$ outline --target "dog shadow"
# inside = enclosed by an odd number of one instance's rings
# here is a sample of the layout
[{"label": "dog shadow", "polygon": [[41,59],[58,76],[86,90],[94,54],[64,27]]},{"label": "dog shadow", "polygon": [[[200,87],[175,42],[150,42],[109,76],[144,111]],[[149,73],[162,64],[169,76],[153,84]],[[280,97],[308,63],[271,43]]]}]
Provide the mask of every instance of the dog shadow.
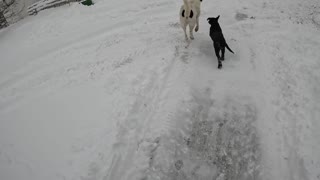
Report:
[{"label": "dog shadow", "polygon": [[201,33],[200,35],[199,33],[195,40],[193,40],[191,44],[196,51],[202,56],[207,57],[205,58],[212,59],[213,57],[217,57],[215,55],[212,41],[209,36],[204,35],[206,34]]},{"label": "dog shadow", "polygon": [[211,40],[209,40],[211,41],[207,40],[204,39],[200,41],[203,42],[199,44],[198,49],[199,47],[199,52],[204,56],[209,58],[212,59],[215,57],[216,57],[214,51],[213,44]]}]

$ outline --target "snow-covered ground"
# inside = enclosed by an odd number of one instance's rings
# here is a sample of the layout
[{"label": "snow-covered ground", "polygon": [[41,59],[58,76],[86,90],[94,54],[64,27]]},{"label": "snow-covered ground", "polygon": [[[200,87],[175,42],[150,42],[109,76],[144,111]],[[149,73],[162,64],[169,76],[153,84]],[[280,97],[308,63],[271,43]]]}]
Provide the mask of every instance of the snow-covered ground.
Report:
[{"label": "snow-covered ground", "polygon": [[[245,0],[203,1],[199,32],[195,33],[195,40],[186,48],[183,33],[178,23],[178,13],[182,1],[157,0],[97,0],[94,6],[87,7],[76,3],[41,12],[36,16],[29,17],[0,32],[0,180],[153,180],[158,179],[201,180],[320,180],[320,62],[320,2],[316,0]],[[235,54],[227,52],[222,71],[218,70],[206,18],[221,15],[220,21],[226,40]]]}]

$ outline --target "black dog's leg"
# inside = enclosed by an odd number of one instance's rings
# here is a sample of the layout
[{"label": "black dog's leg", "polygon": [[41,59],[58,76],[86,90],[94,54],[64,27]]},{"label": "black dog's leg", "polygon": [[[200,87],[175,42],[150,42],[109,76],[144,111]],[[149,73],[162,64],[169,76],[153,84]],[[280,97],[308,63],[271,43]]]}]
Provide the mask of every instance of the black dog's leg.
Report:
[{"label": "black dog's leg", "polygon": [[221,59],[219,59],[223,61],[224,59],[225,51],[225,47],[222,47],[221,50],[222,54],[221,52]]},{"label": "black dog's leg", "polygon": [[218,69],[221,69],[222,68],[222,64],[221,60],[218,60]]},{"label": "black dog's leg", "polygon": [[220,60],[220,56],[219,52],[220,50],[220,46],[216,43],[214,43],[214,47],[216,56],[217,56],[218,60]]},{"label": "black dog's leg", "polygon": [[221,69],[222,67],[221,59],[219,54],[220,48],[219,44],[215,43],[214,44],[215,54],[216,54],[218,61],[218,68]]}]

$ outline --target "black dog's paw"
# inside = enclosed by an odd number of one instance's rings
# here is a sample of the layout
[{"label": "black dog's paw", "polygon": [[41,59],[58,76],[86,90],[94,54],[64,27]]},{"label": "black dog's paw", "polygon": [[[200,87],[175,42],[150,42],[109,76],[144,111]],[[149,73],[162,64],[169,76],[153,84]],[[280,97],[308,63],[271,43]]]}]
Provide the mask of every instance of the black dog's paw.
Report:
[{"label": "black dog's paw", "polygon": [[218,69],[221,69],[222,68],[222,64],[221,63],[218,65]]},{"label": "black dog's paw", "polygon": [[224,57],[221,57],[220,60],[223,61],[225,60]]}]

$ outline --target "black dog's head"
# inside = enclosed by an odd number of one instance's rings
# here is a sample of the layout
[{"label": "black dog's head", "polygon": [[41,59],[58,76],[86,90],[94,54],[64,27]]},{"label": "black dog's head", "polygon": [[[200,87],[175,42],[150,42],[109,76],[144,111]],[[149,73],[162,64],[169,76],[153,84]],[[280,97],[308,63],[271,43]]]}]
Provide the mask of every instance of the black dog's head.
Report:
[{"label": "black dog's head", "polygon": [[221,15],[217,16],[216,18],[212,17],[207,18],[208,23],[211,25],[218,25],[218,20],[220,16]]}]

